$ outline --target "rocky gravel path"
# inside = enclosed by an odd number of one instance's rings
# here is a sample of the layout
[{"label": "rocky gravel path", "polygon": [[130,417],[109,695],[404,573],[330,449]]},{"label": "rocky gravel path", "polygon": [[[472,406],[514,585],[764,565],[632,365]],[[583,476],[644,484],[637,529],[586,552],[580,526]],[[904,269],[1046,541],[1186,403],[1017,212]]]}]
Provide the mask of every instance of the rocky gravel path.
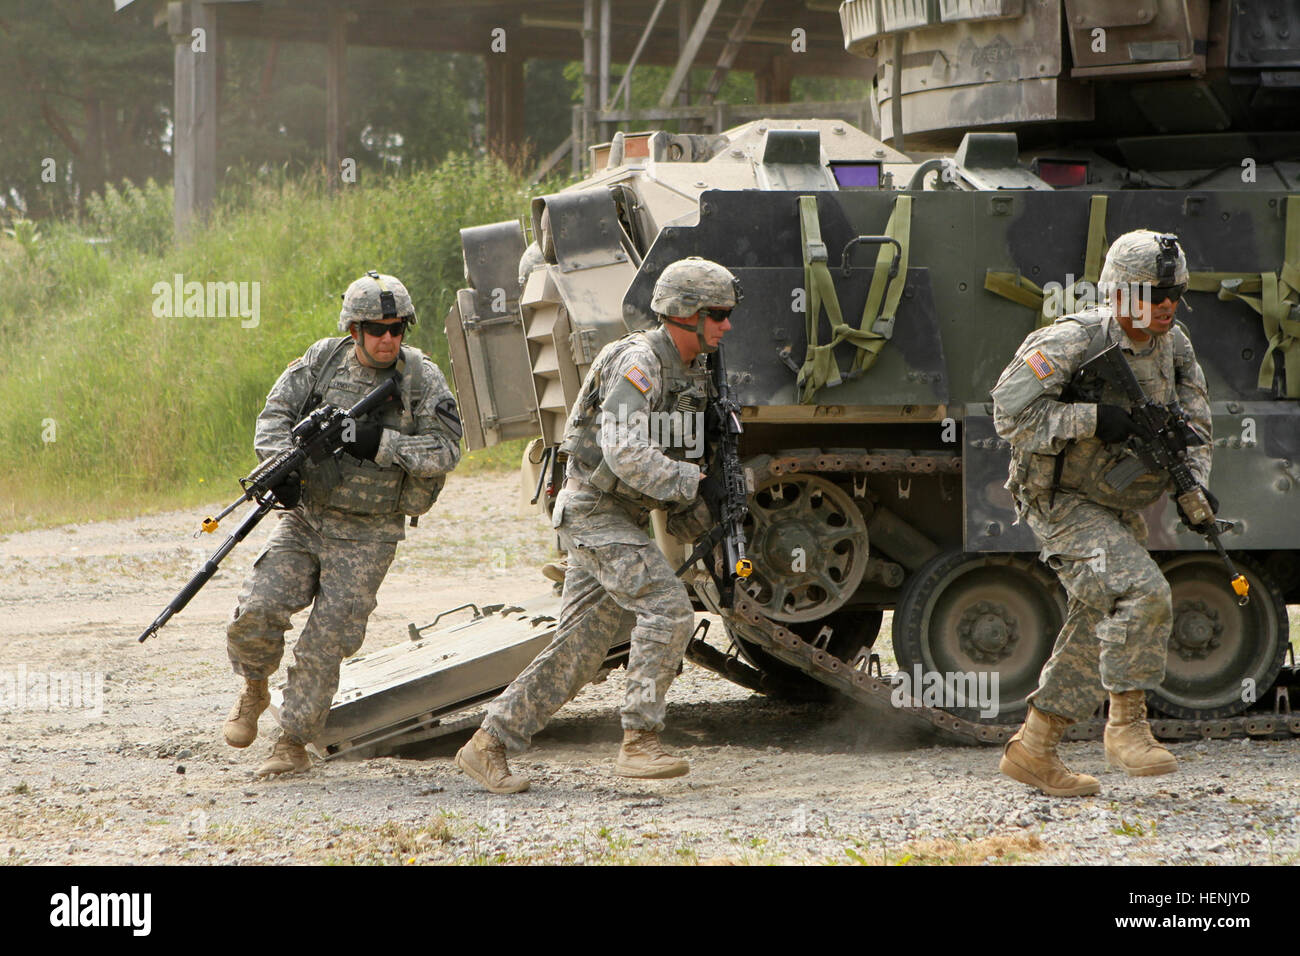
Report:
[{"label": "rocky gravel path", "polygon": [[[1103,781],[1100,796],[1075,800],[1048,799],[996,774],[996,749],[902,746],[846,708],[773,701],[689,665],[672,690],[666,742],[693,762],[689,776],[669,781],[632,781],[613,775],[623,672],[583,691],[513,765],[534,780],[528,793],[505,798],[477,791],[448,759],[467,734],[431,741],[415,756],[321,763],[310,774],[264,782],[251,777],[267,746],[262,740],[243,753],[224,746],[219,726],[238,687],[225,659],[222,625],[260,541],[236,550],[224,572],[154,640],[142,647],[134,640],[214,542],[189,538],[196,515],[176,513],[15,534],[0,541],[0,679],[67,673],[91,675],[83,705],[46,709],[37,698],[0,710],[0,863],[125,863],[941,863],[1280,864],[1300,862],[1300,741],[1212,741],[1176,744],[1180,772],[1161,778],[1131,779],[1105,768],[1100,741],[1065,745],[1066,761]],[[547,587],[535,568],[549,556],[549,534],[539,518],[517,514],[514,476],[452,477],[442,501],[401,548],[370,628],[367,651],[402,641],[406,624],[467,600],[516,601]],[[94,707],[95,676],[102,678],[102,708]]]}]

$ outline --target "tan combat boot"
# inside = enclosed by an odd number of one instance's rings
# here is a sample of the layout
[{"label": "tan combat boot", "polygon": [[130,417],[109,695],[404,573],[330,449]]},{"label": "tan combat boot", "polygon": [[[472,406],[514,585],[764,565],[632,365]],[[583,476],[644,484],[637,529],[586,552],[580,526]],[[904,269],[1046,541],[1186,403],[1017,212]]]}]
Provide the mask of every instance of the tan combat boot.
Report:
[{"label": "tan combat boot", "polygon": [[287,735],[281,735],[276,742],[268,759],[256,770],[256,776],[260,778],[279,774],[303,772],[311,768],[311,761],[303,743]]},{"label": "tan combat boot", "polygon": [[229,715],[223,727],[224,737],[228,745],[237,748],[247,748],[255,739],[258,732],[258,719],[270,704],[270,698],[267,680],[246,679],[245,686]]},{"label": "tan combat boot", "polygon": [[623,742],[615,764],[615,772],[620,776],[646,778],[666,778],[684,775],[690,770],[686,760],[670,753],[664,749],[656,732],[647,730],[625,729]]},{"label": "tan combat boot", "polygon": [[1003,774],[1053,796],[1082,796],[1098,794],[1100,788],[1097,779],[1089,775],[1073,773],[1064,765],[1055,750],[1072,720],[1061,716],[1038,710],[1031,704],[1024,724],[1006,745],[999,767]]},{"label": "tan combat boot", "polygon": [[1104,734],[1104,747],[1108,762],[1119,767],[1131,776],[1149,776],[1172,772],[1177,769],[1177,761],[1173,754],[1157,742],[1146,719],[1146,704],[1145,691],[1137,689],[1122,693],[1110,692],[1110,711]]},{"label": "tan combat boot", "polygon": [[567,556],[561,556],[558,561],[549,562],[543,565],[541,570],[544,577],[551,581],[562,585],[565,579],[568,569]]},{"label": "tan combat boot", "polygon": [[457,767],[492,793],[517,793],[529,789],[530,781],[526,777],[511,773],[507,763],[505,744],[487,730],[480,728],[456,754],[454,759]]}]

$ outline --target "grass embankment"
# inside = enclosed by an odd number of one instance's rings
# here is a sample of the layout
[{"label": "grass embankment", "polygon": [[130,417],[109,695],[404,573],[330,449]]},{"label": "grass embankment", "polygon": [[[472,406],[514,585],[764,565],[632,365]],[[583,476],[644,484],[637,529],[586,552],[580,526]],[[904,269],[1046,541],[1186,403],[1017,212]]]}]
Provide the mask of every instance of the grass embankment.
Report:
[{"label": "grass embankment", "polygon": [[[455,157],[436,169],[329,193],[316,182],[285,179],[238,184],[224,192],[206,227],[182,244],[171,242],[171,189],[128,188],[91,202],[81,222],[41,224],[39,237],[28,226],[0,243],[0,533],[53,523],[186,506],[235,496],[238,478],[256,463],[251,447],[253,424],[271,384],[291,360],[318,338],[336,333],[340,295],[350,281],[371,267],[399,276],[412,292],[419,321],[408,340],[431,355],[451,380],[442,320],[464,275],[458,228],[516,217],[527,205],[527,186],[497,165]],[[258,318],[163,315],[155,283],[171,284],[179,273],[185,282],[258,283]],[[518,443],[468,457],[465,469],[513,468],[521,457]]]}]

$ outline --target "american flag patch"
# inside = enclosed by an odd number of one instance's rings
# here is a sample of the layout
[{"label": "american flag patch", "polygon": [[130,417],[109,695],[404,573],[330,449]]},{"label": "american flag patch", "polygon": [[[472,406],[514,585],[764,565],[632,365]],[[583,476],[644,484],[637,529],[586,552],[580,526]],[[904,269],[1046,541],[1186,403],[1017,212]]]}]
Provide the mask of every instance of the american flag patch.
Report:
[{"label": "american flag patch", "polygon": [[1040,350],[1034,350],[1025,360],[1038,379],[1041,381],[1045,379],[1053,373],[1054,368]]},{"label": "american flag patch", "polygon": [[651,387],[651,382],[643,372],[638,367],[634,366],[625,374],[625,378],[630,382],[643,394],[647,394]]}]

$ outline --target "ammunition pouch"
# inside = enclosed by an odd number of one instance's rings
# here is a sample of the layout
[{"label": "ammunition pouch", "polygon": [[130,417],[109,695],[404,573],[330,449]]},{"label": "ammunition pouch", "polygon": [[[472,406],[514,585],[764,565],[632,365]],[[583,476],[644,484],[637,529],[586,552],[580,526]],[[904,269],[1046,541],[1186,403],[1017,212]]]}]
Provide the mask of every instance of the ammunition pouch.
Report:
[{"label": "ammunition pouch", "polygon": [[416,518],[427,513],[438,498],[445,483],[445,476],[440,475],[429,478],[416,478],[397,466],[379,466],[345,454],[328,460],[311,470],[307,483],[306,501],[313,506],[333,509],[352,514],[379,515],[402,514]]},{"label": "ammunition pouch", "polygon": [[616,496],[638,507],[651,510],[669,508],[670,504],[643,494],[617,478],[603,457],[586,479],[589,484],[603,492]]},{"label": "ammunition pouch", "polygon": [[403,514],[412,517],[418,517],[428,512],[439,496],[445,484],[445,475],[439,475],[429,478],[419,478],[405,473],[402,487],[397,502],[397,510]]},{"label": "ammunition pouch", "polygon": [[1132,453],[1125,450],[1116,454],[1115,446],[1108,446],[1094,438],[1073,441],[1059,455],[1027,454],[1013,476],[1030,495],[1050,494],[1053,489],[1082,496],[1101,505],[1119,510],[1141,510],[1158,500],[1168,488],[1170,480],[1167,474],[1151,472]]},{"label": "ammunition pouch", "polygon": [[313,471],[308,483],[307,499],[311,504],[353,514],[384,515],[397,513],[405,472],[396,466],[381,467],[371,462],[355,459],[346,453],[330,459]]}]

